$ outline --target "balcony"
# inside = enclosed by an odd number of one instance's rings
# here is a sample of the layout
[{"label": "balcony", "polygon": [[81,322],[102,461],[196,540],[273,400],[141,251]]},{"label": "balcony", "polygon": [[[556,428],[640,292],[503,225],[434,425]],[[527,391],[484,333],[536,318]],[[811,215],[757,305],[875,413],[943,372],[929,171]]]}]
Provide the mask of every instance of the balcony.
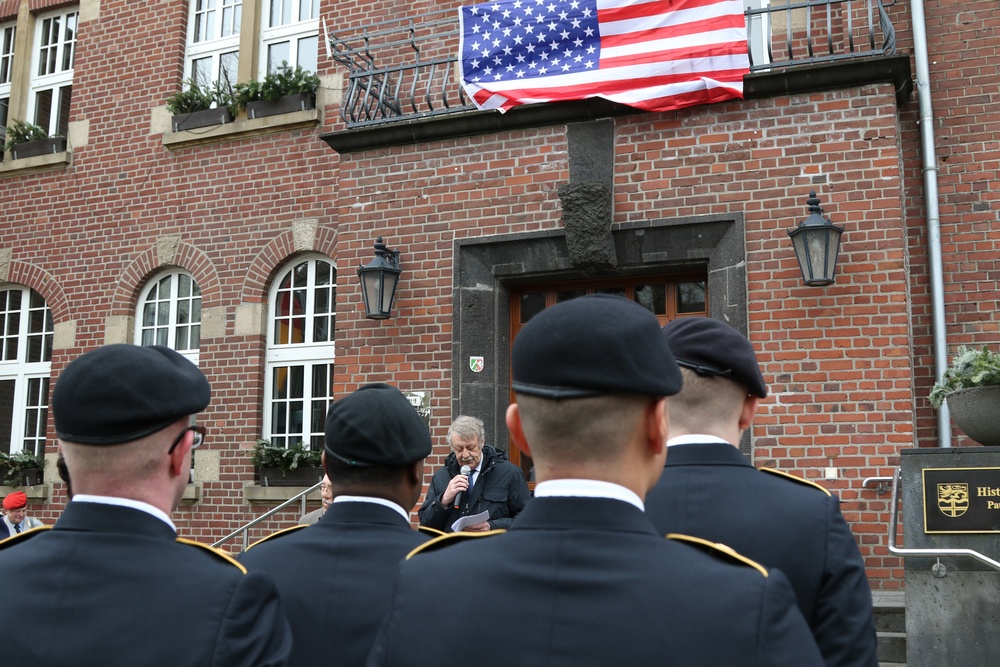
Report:
[{"label": "balcony", "polygon": [[[499,120],[497,111],[478,111],[460,85],[458,8],[370,24],[351,36],[327,34],[331,56],[348,71],[347,87],[339,111],[348,131],[329,134],[322,137],[337,151],[361,148],[368,143],[358,137],[381,127],[379,144],[408,143],[433,138],[425,132],[430,121],[453,116],[449,137],[517,126],[517,119]],[[894,82],[900,102],[908,96],[911,86],[908,56],[896,56],[896,35],[888,12],[896,0],[783,0],[744,0],[751,73],[744,78],[744,96],[751,98],[863,83],[874,80]],[[586,100],[584,104],[532,105],[534,116],[561,120],[638,112],[603,100]],[[489,120],[474,121],[472,114],[489,114]],[[556,107],[559,111],[543,111],[538,107]],[[517,116],[521,106],[504,116]]]}]

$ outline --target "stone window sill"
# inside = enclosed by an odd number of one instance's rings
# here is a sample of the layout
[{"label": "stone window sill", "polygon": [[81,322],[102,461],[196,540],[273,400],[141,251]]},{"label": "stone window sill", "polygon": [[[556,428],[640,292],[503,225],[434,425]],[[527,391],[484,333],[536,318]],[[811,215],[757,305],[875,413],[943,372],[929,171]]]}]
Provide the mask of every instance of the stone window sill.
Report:
[{"label": "stone window sill", "polygon": [[[252,484],[244,487],[244,500],[248,503],[279,504],[292,498],[306,490],[309,486],[277,486],[265,487]],[[321,493],[318,490],[311,493],[306,496],[307,502],[321,502]]]},{"label": "stone window sill", "polygon": [[233,139],[257,136],[315,126],[321,121],[319,109],[307,109],[307,110],[253,119],[241,117],[232,122],[177,132],[167,132],[163,134],[162,144],[169,150],[173,150],[201,144],[220,142]]},{"label": "stone window sill", "polygon": [[0,164],[0,177],[19,175],[35,172],[62,168],[71,164],[72,153],[68,151],[25,158],[16,160],[6,159]]},{"label": "stone window sill", "polygon": [[51,485],[47,483],[43,483],[37,485],[25,487],[5,486],[0,486],[0,499],[13,492],[22,489],[25,493],[29,502],[33,501],[38,502],[48,502],[50,499]]}]

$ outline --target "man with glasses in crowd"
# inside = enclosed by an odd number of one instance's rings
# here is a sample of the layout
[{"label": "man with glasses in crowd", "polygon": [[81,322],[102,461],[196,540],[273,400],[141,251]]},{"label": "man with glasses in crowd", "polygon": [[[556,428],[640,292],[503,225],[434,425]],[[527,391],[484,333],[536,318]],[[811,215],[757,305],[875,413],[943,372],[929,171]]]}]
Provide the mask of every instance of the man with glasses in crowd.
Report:
[{"label": "man with glasses in crowd", "polygon": [[78,357],[59,374],[52,398],[56,434],[73,482],[74,496],[53,528],[23,533],[0,543],[0,568],[21,573],[6,584],[4,598],[18,603],[0,607],[0,625],[33,627],[33,633],[17,633],[4,640],[4,664],[40,667],[72,664],[77,667],[127,665],[285,665],[291,648],[290,631],[272,581],[264,574],[250,573],[223,552],[178,537],[169,515],[180,501],[189,478],[192,451],[204,441],[205,429],[194,424],[194,416],[209,405],[210,383],[195,365],[171,349],[159,346],[108,345]]}]

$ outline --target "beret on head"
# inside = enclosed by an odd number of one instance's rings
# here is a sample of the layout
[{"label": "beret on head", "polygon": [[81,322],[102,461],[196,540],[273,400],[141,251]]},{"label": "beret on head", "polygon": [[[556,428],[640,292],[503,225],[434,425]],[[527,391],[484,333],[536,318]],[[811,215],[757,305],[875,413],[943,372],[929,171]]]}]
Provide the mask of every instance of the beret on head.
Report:
[{"label": "beret on head", "polygon": [[679,369],[663,338],[657,318],[647,308],[620,296],[596,294],[561,302],[538,313],[522,328],[514,342],[512,353],[513,389],[518,393],[554,399],[567,399],[619,393],[654,396],[670,396],[680,391],[682,380]]},{"label": "beret on head", "polygon": [[351,394],[334,402],[329,409],[326,422],[324,447],[327,456],[347,465],[364,467],[407,465],[423,459],[431,453],[432,443],[428,427],[415,408],[397,388],[386,384],[377,383],[364,386]]},{"label": "beret on head", "polygon": [[758,365],[754,350],[749,340],[733,327],[721,321],[705,317],[689,317],[671,321],[663,329],[663,334],[675,356],[678,364],[692,370],[700,376],[719,376],[728,378],[745,386],[751,394],[763,398],[767,396],[766,384]]},{"label": "beret on head", "polygon": [[13,510],[26,507],[27,503],[27,497],[24,491],[17,491],[9,494],[3,499],[3,506],[5,510]]},{"label": "beret on head", "polygon": [[60,373],[53,391],[52,406],[57,436],[66,442],[93,445],[111,445],[129,442],[159,431],[181,418],[201,412],[210,402],[210,386],[203,373],[190,361],[172,349],[162,346],[143,346],[116,344],[105,346],[83,354],[72,362]]}]

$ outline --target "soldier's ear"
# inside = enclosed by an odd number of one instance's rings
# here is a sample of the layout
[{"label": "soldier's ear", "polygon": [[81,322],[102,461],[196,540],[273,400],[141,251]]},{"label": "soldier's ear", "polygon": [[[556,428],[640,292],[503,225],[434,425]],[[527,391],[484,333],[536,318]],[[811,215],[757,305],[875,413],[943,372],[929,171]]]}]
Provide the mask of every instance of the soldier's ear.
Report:
[{"label": "soldier's ear", "polygon": [[510,440],[521,452],[530,457],[531,455],[530,446],[525,437],[517,403],[513,403],[508,406],[506,414],[506,423],[508,427]]},{"label": "soldier's ear", "polygon": [[667,398],[662,397],[647,404],[645,415],[645,423],[647,442],[651,452],[655,455],[661,454],[666,449],[666,442],[669,436],[669,411],[667,407]]},{"label": "soldier's ear", "polygon": [[752,423],[760,403],[760,398],[754,395],[748,394],[744,401],[740,414],[739,425],[739,429],[743,431],[749,428]]}]

